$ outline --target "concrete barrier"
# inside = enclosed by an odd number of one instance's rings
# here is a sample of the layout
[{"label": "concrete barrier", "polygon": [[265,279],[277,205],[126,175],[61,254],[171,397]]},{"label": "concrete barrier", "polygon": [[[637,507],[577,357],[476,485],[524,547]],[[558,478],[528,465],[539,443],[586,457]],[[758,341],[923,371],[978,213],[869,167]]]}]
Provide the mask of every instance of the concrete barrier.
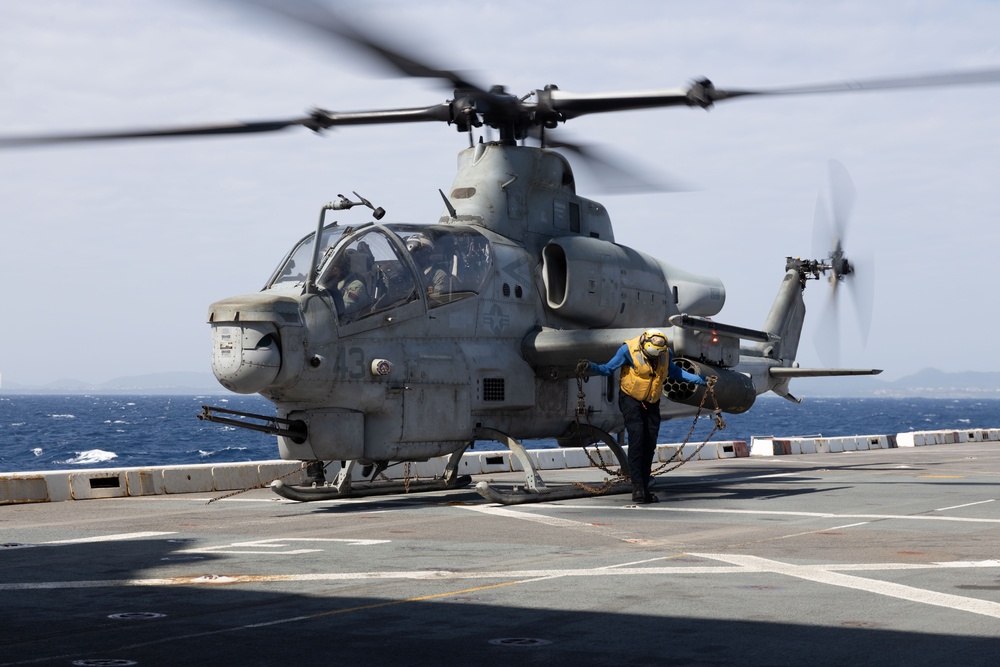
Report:
[{"label": "concrete barrier", "polygon": [[69,474],[69,482],[71,497],[76,500],[85,499],[123,497],[127,495],[127,487],[124,471],[116,470],[88,470]]},{"label": "concrete barrier", "polygon": [[221,464],[213,466],[210,471],[214,491],[225,491],[251,488],[261,483],[259,469],[255,466],[249,466],[238,464]]},{"label": "concrete barrier", "polygon": [[0,503],[12,504],[23,503],[46,502],[51,500],[47,481],[42,474],[27,474],[25,475],[0,478]]},{"label": "concrete barrier", "polygon": [[162,469],[150,468],[135,468],[125,470],[126,488],[126,494],[129,496],[138,496],[157,495],[165,493],[163,483]]},{"label": "concrete barrier", "polygon": [[[239,490],[266,485],[278,478],[289,484],[302,484],[306,477],[302,462],[276,460],[260,462],[60,471],[42,471],[0,474],[0,505],[9,504],[185,493],[199,493]],[[909,432],[883,435],[796,438],[754,437],[749,441],[727,441],[709,442],[696,454],[698,460],[823,453],[833,453],[974,442],[1000,442],[1000,428]],[[617,459],[608,447],[527,450],[538,470],[594,467],[601,461],[610,466],[617,466]],[[459,473],[473,475],[522,471],[521,463],[507,449],[465,453],[459,464]],[[658,444],[654,463],[678,462],[692,457],[699,445]],[[442,476],[449,457],[445,456],[411,464],[409,475],[414,478],[428,479]],[[383,474],[390,479],[402,479],[406,473],[404,465],[394,465]],[[334,479],[341,469],[332,461],[325,472],[328,480]],[[363,481],[362,466],[356,466],[351,479]]]},{"label": "concrete barrier", "polygon": [[168,494],[202,492],[207,490],[214,491],[215,487],[211,467],[180,466],[176,467],[171,466],[163,468],[163,483],[164,493]]},{"label": "concrete barrier", "polygon": [[538,449],[534,450],[529,450],[528,453],[538,470],[566,469],[566,465],[565,450],[559,449]]}]

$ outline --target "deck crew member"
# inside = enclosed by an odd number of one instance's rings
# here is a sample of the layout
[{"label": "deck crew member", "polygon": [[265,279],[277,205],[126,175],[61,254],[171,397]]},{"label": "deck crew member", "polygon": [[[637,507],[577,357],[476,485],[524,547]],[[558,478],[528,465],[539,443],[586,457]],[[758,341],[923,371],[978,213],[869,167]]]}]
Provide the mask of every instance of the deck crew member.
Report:
[{"label": "deck crew member", "polygon": [[632,500],[644,503],[658,502],[658,497],[649,490],[652,461],[655,452],[661,419],[659,404],[666,378],[702,385],[707,384],[705,377],[685,371],[673,363],[665,334],[652,328],[635,338],[625,341],[612,358],[603,365],[582,359],[578,365],[578,372],[608,376],[621,367],[619,404],[624,420],[627,436],[629,468],[633,487]]}]

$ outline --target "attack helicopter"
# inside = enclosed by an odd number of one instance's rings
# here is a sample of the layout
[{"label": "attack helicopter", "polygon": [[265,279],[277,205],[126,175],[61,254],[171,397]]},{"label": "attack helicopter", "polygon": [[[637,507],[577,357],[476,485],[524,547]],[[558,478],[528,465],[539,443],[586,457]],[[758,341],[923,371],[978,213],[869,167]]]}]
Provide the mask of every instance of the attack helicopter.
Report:
[{"label": "attack helicopter", "polygon": [[[382,223],[385,211],[355,192],[322,205],[315,228],[290,250],[260,292],[217,301],[209,307],[213,371],[223,386],[236,393],[262,395],[275,405],[277,417],[207,407],[202,418],[276,434],[281,458],[309,463],[313,484],[273,486],[278,493],[297,500],[326,499],[394,489],[352,483],[356,468],[366,468],[373,481],[388,464],[451,456],[443,478],[426,486],[451,488],[469,483],[457,470],[461,455],[477,440],[497,440],[508,445],[525,467],[525,493],[536,499],[553,498],[524,450],[522,440],[553,437],[563,446],[586,446],[598,440],[610,445],[627,471],[616,436],[622,428],[615,377],[578,384],[574,371],[579,358],[606,359],[625,340],[653,327],[667,332],[676,363],[691,372],[718,377],[712,395],[722,413],[749,411],[760,394],[771,392],[794,401],[789,382],[796,377],[874,374],[876,369],[799,368],[795,360],[805,313],[803,293],[810,280],[829,279],[834,287],[856,274],[840,242],[818,259],[787,258],[775,301],[760,330],[716,321],[727,295],[719,278],[693,273],[616,242],[609,212],[600,202],[580,196],[566,152],[587,155],[583,147],[553,136],[561,125],[588,114],[666,107],[710,108],[717,103],[745,97],[815,94],[999,81],[1000,71],[986,71],[757,90],[721,89],[705,78],[680,88],[639,93],[575,94],[549,84],[519,97],[498,86],[483,86],[458,73],[432,67],[321,11],[308,14],[290,16],[368,51],[406,75],[441,79],[453,89],[451,100],[423,107],[347,112],[319,110],[283,120],[148,130],[0,139],[3,147],[141,138],[260,133],[303,127],[318,133],[346,125],[435,122],[448,124],[469,137],[450,190],[441,192],[443,211],[434,224]],[[665,419],[693,415],[704,402],[706,389],[677,381],[666,386],[661,408]],[[329,218],[369,210],[374,221]],[[328,462],[343,462],[332,484],[323,471]],[[496,141],[475,136],[485,128],[497,132]]]}]

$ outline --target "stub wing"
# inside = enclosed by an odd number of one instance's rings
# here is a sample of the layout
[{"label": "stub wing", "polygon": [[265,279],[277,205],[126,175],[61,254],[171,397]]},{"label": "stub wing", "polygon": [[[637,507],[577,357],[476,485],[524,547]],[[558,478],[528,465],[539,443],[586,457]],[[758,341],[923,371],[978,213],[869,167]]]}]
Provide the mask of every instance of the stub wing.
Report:
[{"label": "stub wing", "polygon": [[560,330],[545,328],[531,332],[522,343],[522,352],[526,360],[537,369],[542,368],[558,369],[568,371],[573,370],[580,359],[587,359],[602,363],[611,358],[624,341],[641,334],[644,329],[610,329]]}]

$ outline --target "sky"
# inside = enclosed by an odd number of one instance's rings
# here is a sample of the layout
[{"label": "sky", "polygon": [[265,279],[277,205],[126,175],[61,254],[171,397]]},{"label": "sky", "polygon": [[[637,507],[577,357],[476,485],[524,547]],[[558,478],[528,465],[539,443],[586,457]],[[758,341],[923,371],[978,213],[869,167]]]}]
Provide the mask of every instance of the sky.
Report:
[{"label": "sky", "polygon": [[[595,115],[570,121],[566,138],[605,146],[637,171],[692,186],[686,193],[611,194],[578,166],[578,192],[608,207],[618,240],[686,269],[720,277],[728,293],[719,321],[760,328],[784,273],[785,256],[811,256],[815,202],[827,184],[829,159],[843,163],[858,192],[844,245],[849,257],[873,258],[874,312],[865,341],[845,290],[840,290],[839,365],[886,369],[882,379],[894,380],[930,366],[953,371],[1000,371],[997,249],[1000,245],[1000,85],[736,100],[709,110],[676,108]],[[259,289],[294,242],[314,229],[320,205],[353,190],[387,210],[386,221],[435,222],[467,137],[442,123],[342,128],[319,137],[302,128],[269,135],[101,144],[0,152],[0,372],[5,382],[36,386],[67,377],[97,384],[121,376],[171,371],[210,371],[209,303]],[[364,29],[445,68],[467,72],[485,85],[500,83],[519,96],[547,84],[582,93],[674,88],[707,76],[720,88],[752,88],[1000,67],[1000,2],[953,0],[862,2],[578,1],[571,3],[374,0],[349,16]],[[86,131],[296,117],[316,106],[343,111],[432,105],[450,98],[450,91],[435,81],[396,78],[363,54],[236,2],[121,0],[0,3],[0,134]],[[805,290],[808,313],[799,356],[801,366],[822,366],[820,323],[831,299],[826,283],[814,282]]]}]

